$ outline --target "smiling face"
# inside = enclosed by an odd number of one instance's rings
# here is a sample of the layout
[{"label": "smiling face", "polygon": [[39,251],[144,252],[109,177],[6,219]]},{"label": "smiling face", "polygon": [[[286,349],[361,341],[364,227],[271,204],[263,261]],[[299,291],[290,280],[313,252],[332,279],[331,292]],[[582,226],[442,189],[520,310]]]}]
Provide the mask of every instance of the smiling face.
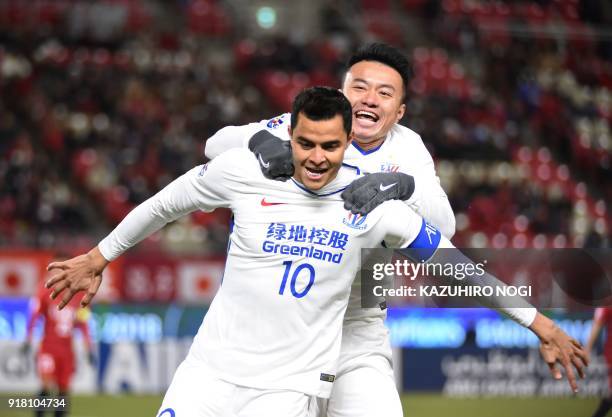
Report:
[{"label": "smiling face", "polygon": [[399,73],[391,67],[376,61],[361,61],[351,66],[345,77],[342,91],[351,103],[353,114],[353,130],[357,144],[365,150],[372,149],[381,144],[392,127],[396,123],[403,117],[406,107],[403,103],[404,87],[402,79]]},{"label": "smiling face", "polygon": [[329,183],[335,178],[342,163],[345,151],[351,139],[344,128],[342,116],[337,113],[333,118],[325,120],[311,120],[304,113],[299,112],[296,126],[289,129],[291,141],[295,170],[294,178],[310,190],[317,191]]}]

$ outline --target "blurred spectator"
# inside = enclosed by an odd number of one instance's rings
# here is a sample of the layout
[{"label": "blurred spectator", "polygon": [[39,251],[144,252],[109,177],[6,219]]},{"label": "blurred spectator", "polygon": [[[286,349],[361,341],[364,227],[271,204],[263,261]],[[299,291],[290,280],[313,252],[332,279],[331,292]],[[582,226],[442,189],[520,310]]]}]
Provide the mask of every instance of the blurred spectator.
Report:
[{"label": "blurred spectator", "polygon": [[[44,318],[44,327],[42,339],[36,355],[36,369],[42,385],[39,395],[40,398],[49,397],[62,397],[66,402],[51,413],[56,417],[61,417],[67,415],[69,403],[69,395],[71,379],[75,369],[75,355],[73,349],[73,329],[79,329],[83,337],[87,350],[90,364],[94,364],[95,359],[88,325],[89,309],[78,307],[79,300],[74,300],[61,311],[57,308],[62,297],[53,300],[49,299],[50,291],[46,289],[41,280],[38,291],[32,302],[31,317],[27,329],[27,338],[21,349],[25,354],[31,350],[32,336],[34,327],[40,318]],[[42,407],[35,410],[35,417],[42,417],[49,408]]]}]

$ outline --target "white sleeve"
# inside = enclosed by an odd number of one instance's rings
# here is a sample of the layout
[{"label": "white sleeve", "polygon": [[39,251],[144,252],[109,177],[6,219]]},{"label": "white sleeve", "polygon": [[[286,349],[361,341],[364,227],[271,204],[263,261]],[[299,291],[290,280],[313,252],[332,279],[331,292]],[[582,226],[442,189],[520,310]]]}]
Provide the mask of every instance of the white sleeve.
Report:
[{"label": "white sleeve", "polygon": [[[383,204],[388,206],[391,213],[383,216],[387,224],[387,234],[384,240],[386,247],[407,248],[412,248],[411,255],[420,257],[424,261],[431,260],[438,248],[456,251],[456,256],[464,262],[473,262],[468,258],[464,256],[450,241],[431,225],[426,222],[417,214],[403,205],[391,207],[390,201]],[[512,308],[500,306],[496,297],[484,297],[484,304],[495,309],[525,327],[529,327],[533,322],[538,311],[526,302],[522,303],[527,307],[519,308]],[[486,274],[486,285],[505,285],[491,274]]]},{"label": "white sleeve", "polygon": [[421,216],[405,204],[396,200],[385,201],[379,208],[387,211],[381,217],[380,221],[383,225],[385,231],[385,236],[383,242],[386,247],[395,248],[401,248],[408,247],[418,237],[422,227],[423,220]]},{"label": "white sleeve", "polygon": [[237,126],[228,126],[221,129],[205,141],[205,156],[212,160],[228,149],[237,148],[247,148],[250,138],[256,133],[262,129],[259,123],[252,123],[247,125]]},{"label": "white sleeve", "polygon": [[210,159],[214,159],[222,153],[229,149],[236,148],[247,148],[250,138],[256,133],[264,129],[284,140],[289,140],[287,129],[290,124],[290,114],[286,113],[271,119],[239,126],[228,126],[221,129],[205,141],[205,156]]},{"label": "white sleeve", "polygon": [[410,199],[405,203],[425,218],[429,222],[441,231],[446,238],[450,239],[454,236],[456,224],[453,211],[447,196],[439,183],[439,179],[433,172],[433,176],[418,175],[414,177],[415,183],[415,190]]},{"label": "white sleeve", "polygon": [[158,193],[141,204],[131,211],[110,234],[97,245],[105,259],[112,261],[133,246],[161,228],[168,223],[196,210],[211,211],[218,207],[228,207],[233,194],[228,184],[228,174],[227,170],[229,161],[224,161],[225,158],[220,158],[215,161],[194,168],[172,182]]},{"label": "white sleeve", "polygon": [[[533,322],[537,314],[537,308],[531,307],[527,301],[522,302],[526,306],[517,308],[513,307],[506,307],[500,306],[495,295],[490,297],[483,297],[486,303],[485,305],[507,316],[514,321],[525,327],[529,327]],[[471,260],[463,255],[450,241],[442,237],[439,248],[456,250],[466,261],[471,262]],[[500,285],[506,285],[488,272],[483,280],[483,284],[495,286]]]},{"label": "white sleeve", "polygon": [[406,173],[414,176],[415,184],[415,189],[411,197],[405,203],[439,230],[446,238],[451,239],[455,232],[455,217],[451,206],[447,196],[440,184],[440,180],[436,173],[433,159],[419,136],[416,150],[419,156],[417,160],[422,164],[417,167],[411,167],[410,171]]}]

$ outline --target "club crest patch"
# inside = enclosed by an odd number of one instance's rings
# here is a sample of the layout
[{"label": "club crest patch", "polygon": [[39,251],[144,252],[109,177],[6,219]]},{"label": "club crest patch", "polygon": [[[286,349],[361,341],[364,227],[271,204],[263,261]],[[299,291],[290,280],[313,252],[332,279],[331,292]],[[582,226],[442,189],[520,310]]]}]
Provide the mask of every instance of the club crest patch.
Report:
[{"label": "club crest patch", "polygon": [[355,214],[349,212],[347,216],[343,220],[343,224],[351,228],[359,230],[364,230],[367,226],[365,223],[367,215]]},{"label": "club crest patch", "polygon": [[385,172],[394,173],[399,172],[400,166],[399,164],[389,163],[384,163],[380,165],[380,171],[378,172]]},{"label": "club crest patch", "polygon": [[271,119],[267,122],[266,126],[271,129],[275,129],[279,127],[283,124],[284,124],[284,120],[283,116],[279,116]]}]

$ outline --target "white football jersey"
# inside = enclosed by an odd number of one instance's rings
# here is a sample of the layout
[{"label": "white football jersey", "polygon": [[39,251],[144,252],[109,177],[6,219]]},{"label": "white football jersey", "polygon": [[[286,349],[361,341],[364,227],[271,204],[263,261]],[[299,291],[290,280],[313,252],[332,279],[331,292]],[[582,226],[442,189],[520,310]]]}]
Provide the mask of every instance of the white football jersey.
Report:
[{"label": "white football jersey", "polygon": [[[355,216],[344,209],[339,193],[358,176],[358,169],[343,166],[334,180],[315,194],[293,179],[283,182],[265,179],[254,155],[244,147],[225,152],[206,165],[194,168],[138,207],[99,245],[100,252],[110,261],[166,222],[198,209],[208,211],[218,207],[230,207],[234,217],[223,282],[194,340],[188,358],[199,362],[218,378],[246,387],[293,390],[321,397],[329,397],[339,355],[343,317],[348,303],[351,284],[360,266],[360,250],[384,243],[389,247],[406,247],[416,239],[432,239],[421,217],[400,201],[386,202],[366,216]],[[433,238],[432,252],[441,240]]]},{"label": "white football jersey", "polygon": [[[412,175],[415,179],[415,191],[406,204],[450,239],[454,233],[455,226],[453,212],[447,197],[436,175],[434,163],[420,136],[408,128],[395,123],[385,140],[379,147],[366,151],[362,150],[354,140],[345,152],[344,163],[357,167],[364,172],[400,172]],[[212,159],[230,148],[241,147],[246,148],[252,135],[264,129],[284,140],[290,140],[288,128],[291,124],[291,113],[286,113],[271,119],[240,126],[229,126],[221,129],[206,142],[206,156]],[[345,318],[348,325],[355,322],[386,318],[386,311],[379,308],[362,309],[360,279],[358,275],[354,282]]]}]

